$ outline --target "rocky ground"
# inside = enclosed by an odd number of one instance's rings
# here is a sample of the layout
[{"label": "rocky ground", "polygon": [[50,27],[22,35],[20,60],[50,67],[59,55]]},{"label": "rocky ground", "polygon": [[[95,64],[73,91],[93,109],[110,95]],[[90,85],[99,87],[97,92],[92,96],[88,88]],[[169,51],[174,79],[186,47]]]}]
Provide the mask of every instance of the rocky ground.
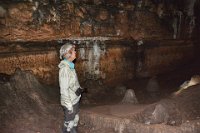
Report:
[{"label": "rocky ground", "polygon": [[45,87],[39,83],[37,79],[29,72],[22,71],[18,69],[11,77],[7,77],[1,85],[0,90],[0,119],[1,123],[0,130],[3,133],[34,133],[38,132],[45,133],[49,132],[56,133],[60,131],[61,121],[62,112],[57,99],[52,99],[54,94],[50,94],[50,88]]},{"label": "rocky ground", "polygon": [[167,132],[176,133],[196,133],[200,132],[200,124],[199,109],[200,105],[198,101],[199,97],[200,86],[198,85],[190,87],[177,95],[176,96],[174,92],[178,90],[180,85],[186,80],[190,79],[191,75],[199,74],[198,63],[193,62],[195,63],[170,73],[167,75],[159,75],[155,78],[156,77],[140,80],[138,79],[133,82],[127,82],[126,86],[135,90],[136,97],[138,98],[139,104],[121,104],[120,101],[116,101],[111,105],[106,105],[86,108],[82,108],[81,113],[81,120],[79,130],[81,132],[94,133],[169,133]]},{"label": "rocky ground", "polygon": [[[195,63],[183,69],[180,69],[175,72],[168,73],[168,75],[159,75],[155,77],[146,79],[136,79],[128,81],[123,84],[112,87],[103,85],[101,82],[91,81],[87,81],[84,85],[89,91],[83,95],[81,102],[81,110],[80,115],[81,120],[78,129],[80,133],[118,133],[116,132],[130,133],[134,132],[139,133],[163,133],[172,132],[177,133],[188,132],[195,133],[199,132],[200,127],[199,126],[200,121],[199,118],[199,87],[198,85],[185,91],[178,96],[172,96],[172,93],[178,90],[178,88],[184,81],[189,80],[192,75],[199,74],[199,63]],[[22,71],[18,68],[14,75],[1,74],[0,99],[0,131],[3,133],[57,133],[61,131],[61,129],[63,118],[63,113],[59,103],[59,87],[51,87],[43,85],[28,71]],[[139,104],[121,104],[121,100],[123,99],[127,89],[133,89]]]}]

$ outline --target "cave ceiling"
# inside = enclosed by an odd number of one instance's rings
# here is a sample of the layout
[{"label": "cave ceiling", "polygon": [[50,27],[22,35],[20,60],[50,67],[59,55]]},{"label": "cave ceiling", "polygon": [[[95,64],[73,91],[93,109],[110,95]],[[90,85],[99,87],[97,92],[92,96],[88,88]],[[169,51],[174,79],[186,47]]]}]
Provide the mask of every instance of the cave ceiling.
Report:
[{"label": "cave ceiling", "polygon": [[[146,39],[169,39],[184,38],[193,31],[194,27],[199,25],[199,0],[5,0],[7,1],[0,0],[0,27],[1,31],[0,36],[0,41],[45,41],[69,39],[74,40],[94,39],[97,40],[109,40],[122,39],[126,38],[135,40]],[[190,27],[187,31],[181,31],[184,35],[180,35],[180,28],[188,27],[189,25]],[[186,22],[183,25],[182,21]]]}]

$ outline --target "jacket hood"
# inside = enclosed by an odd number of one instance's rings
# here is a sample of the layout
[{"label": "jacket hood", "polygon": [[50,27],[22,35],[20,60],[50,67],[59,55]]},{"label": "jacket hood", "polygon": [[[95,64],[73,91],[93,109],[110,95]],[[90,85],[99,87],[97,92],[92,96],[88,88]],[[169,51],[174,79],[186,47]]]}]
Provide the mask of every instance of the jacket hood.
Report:
[{"label": "jacket hood", "polygon": [[70,65],[65,61],[63,60],[59,63],[58,67],[61,68],[68,66]]}]

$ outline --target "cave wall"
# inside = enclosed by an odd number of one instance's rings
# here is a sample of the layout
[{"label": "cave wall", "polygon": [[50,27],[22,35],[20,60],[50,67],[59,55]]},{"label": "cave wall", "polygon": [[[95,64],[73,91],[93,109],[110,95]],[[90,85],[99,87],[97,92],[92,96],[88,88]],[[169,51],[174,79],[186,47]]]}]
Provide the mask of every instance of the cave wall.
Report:
[{"label": "cave wall", "polygon": [[197,55],[196,54],[197,58],[200,54],[200,36],[199,38],[200,32],[200,12],[199,14],[200,10],[200,1],[198,0],[196,3],[194,10],[195,8],[194,13],[196,17],[195,21],[196,19],[195,23],[196,21],[196,26],[193,34],[193,38],[195,46],[195,48]]},{"label": "cave wall", "polygon": [[[77,46],[77,58],[75,62],[76,66],[77,73],[78,73],[80,82],[84,82],[88,80],[99,81],[111,85],[116,84],[120,84],[126,81],[135,77],[148,77],[159,74],[171,71],[179,67],[181,67],[194,58],[194,46],[189,42],[178,41],[175,45],[173,40],[172,42],[168,41],[166,45],[158,41],[147,41],[142,44],[138,45],[137,41],[129,41],[125,40],[117,41],[94,41],[81,41]],[[0,73],[13,74],[17,68],[30,71],[36,75],[40,80],[42,82],[46,84],[58,84],[58,69],[59,57],[58,52],[60,45],[55,42],[43,42],[43,46],[39,43],[32,42],[32,43],[23,44],[19,43],[11,43],[8,50],[7,43],[1,46],[0,61],[1,64],[0,69]]]},{"label": "cave wall", "polygon": [[167,40],[169,41],[161,42],[157,42],[153,41],[147,42],[152,46],[148,46],[144,49],[145,57],[144,61],[143,66],[139,74],[140,75],[143,77],[147,76],[151,76],[159,74],[166,73],[171,71],[180,69],[188,65],[189,62],[193,62],[193,61],[195,57],[195,48],[193,43],[190,42],[192,41],[177,41],[175,42],[171,40]]},{"label": "cave wall", "polygon": [[55,47],[50,47],[51,44],[43,44],[43,46],[42,47],[40,43],[17,43],[13,42],[15,43],[1,43],[0,50],[1,50],[0,55],[0,73],[4,73],[10,75],[14,73],[17,68],[20,68],[21,70],[30,71],[35,75],[42,81],[48,84],[56,83],[57,81],[57,71],[54,70],[58,69],[56,67],[58,63],[58,56]]},{"label": "cave wall", "polygon": [[26,41],[35,40],[33,41],[44,40],[55,40],[67,38],[80,37],[85,37],[104,36],[112,38],[110,39],[121,38],[133,38],[131,39],[156,38],[169,39],[173,37],[173,33],[170,28],[172,28],[172,24],[170,23],[167,28],[164,25],[159,17],[163,9],[160,9],[163,4],[153,3],[150,0],[144,1],[141,3],[129,1],[105,1],[101,0],[95,1],[78,1],[62,0],[54,1],[48,0],[36,1],[10,0],[6,2],[1,2],[0,13],[0,17],[1,29],[0,38],[3,40]]},{"label": "cave wall", "polygon": [[24,70],[30,70],[47,84],[57,84],[57,76],[58,70],[57,66],[59,59],[58,51],[61,45],[66,42],[72,42],[77,45],[78,53],[76,64],[77,71],[82,82],[88,79],[95,80],[102,80],[107,83],[119,83],[134,77],[147,77],[158,74],[167,72],[176,69],[192,60],[199,52],[199,39],[198,35],[200,32],[199,27],[199,1],[194,0],[190,1],[186,0],[182,1],[178,0],[172,1],[162,0],[164,1],[148,0],[127,0],[123,1],[119,0],[62,0],[9,0],[5,1],[0,1],[0,51],[0,56],[1,60],[0,73],[4,73],[11,74],[19,67]]}]

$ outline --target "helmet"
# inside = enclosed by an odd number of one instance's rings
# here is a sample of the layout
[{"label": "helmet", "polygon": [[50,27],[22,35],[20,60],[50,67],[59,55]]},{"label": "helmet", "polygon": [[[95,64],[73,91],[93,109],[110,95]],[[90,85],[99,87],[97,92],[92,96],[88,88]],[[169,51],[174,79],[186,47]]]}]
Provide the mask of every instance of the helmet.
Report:
[{"label": "helmet", "polygon": [[62,59],[64,55],[68,54],[67,55],[67,57],[68,59],[71,55],[72,54],[68,52],[73,48],[74,47],[75,47],[73,44],[68,43],[64,44],[62,47],[61,45],[60,52],[60,59]]}]

